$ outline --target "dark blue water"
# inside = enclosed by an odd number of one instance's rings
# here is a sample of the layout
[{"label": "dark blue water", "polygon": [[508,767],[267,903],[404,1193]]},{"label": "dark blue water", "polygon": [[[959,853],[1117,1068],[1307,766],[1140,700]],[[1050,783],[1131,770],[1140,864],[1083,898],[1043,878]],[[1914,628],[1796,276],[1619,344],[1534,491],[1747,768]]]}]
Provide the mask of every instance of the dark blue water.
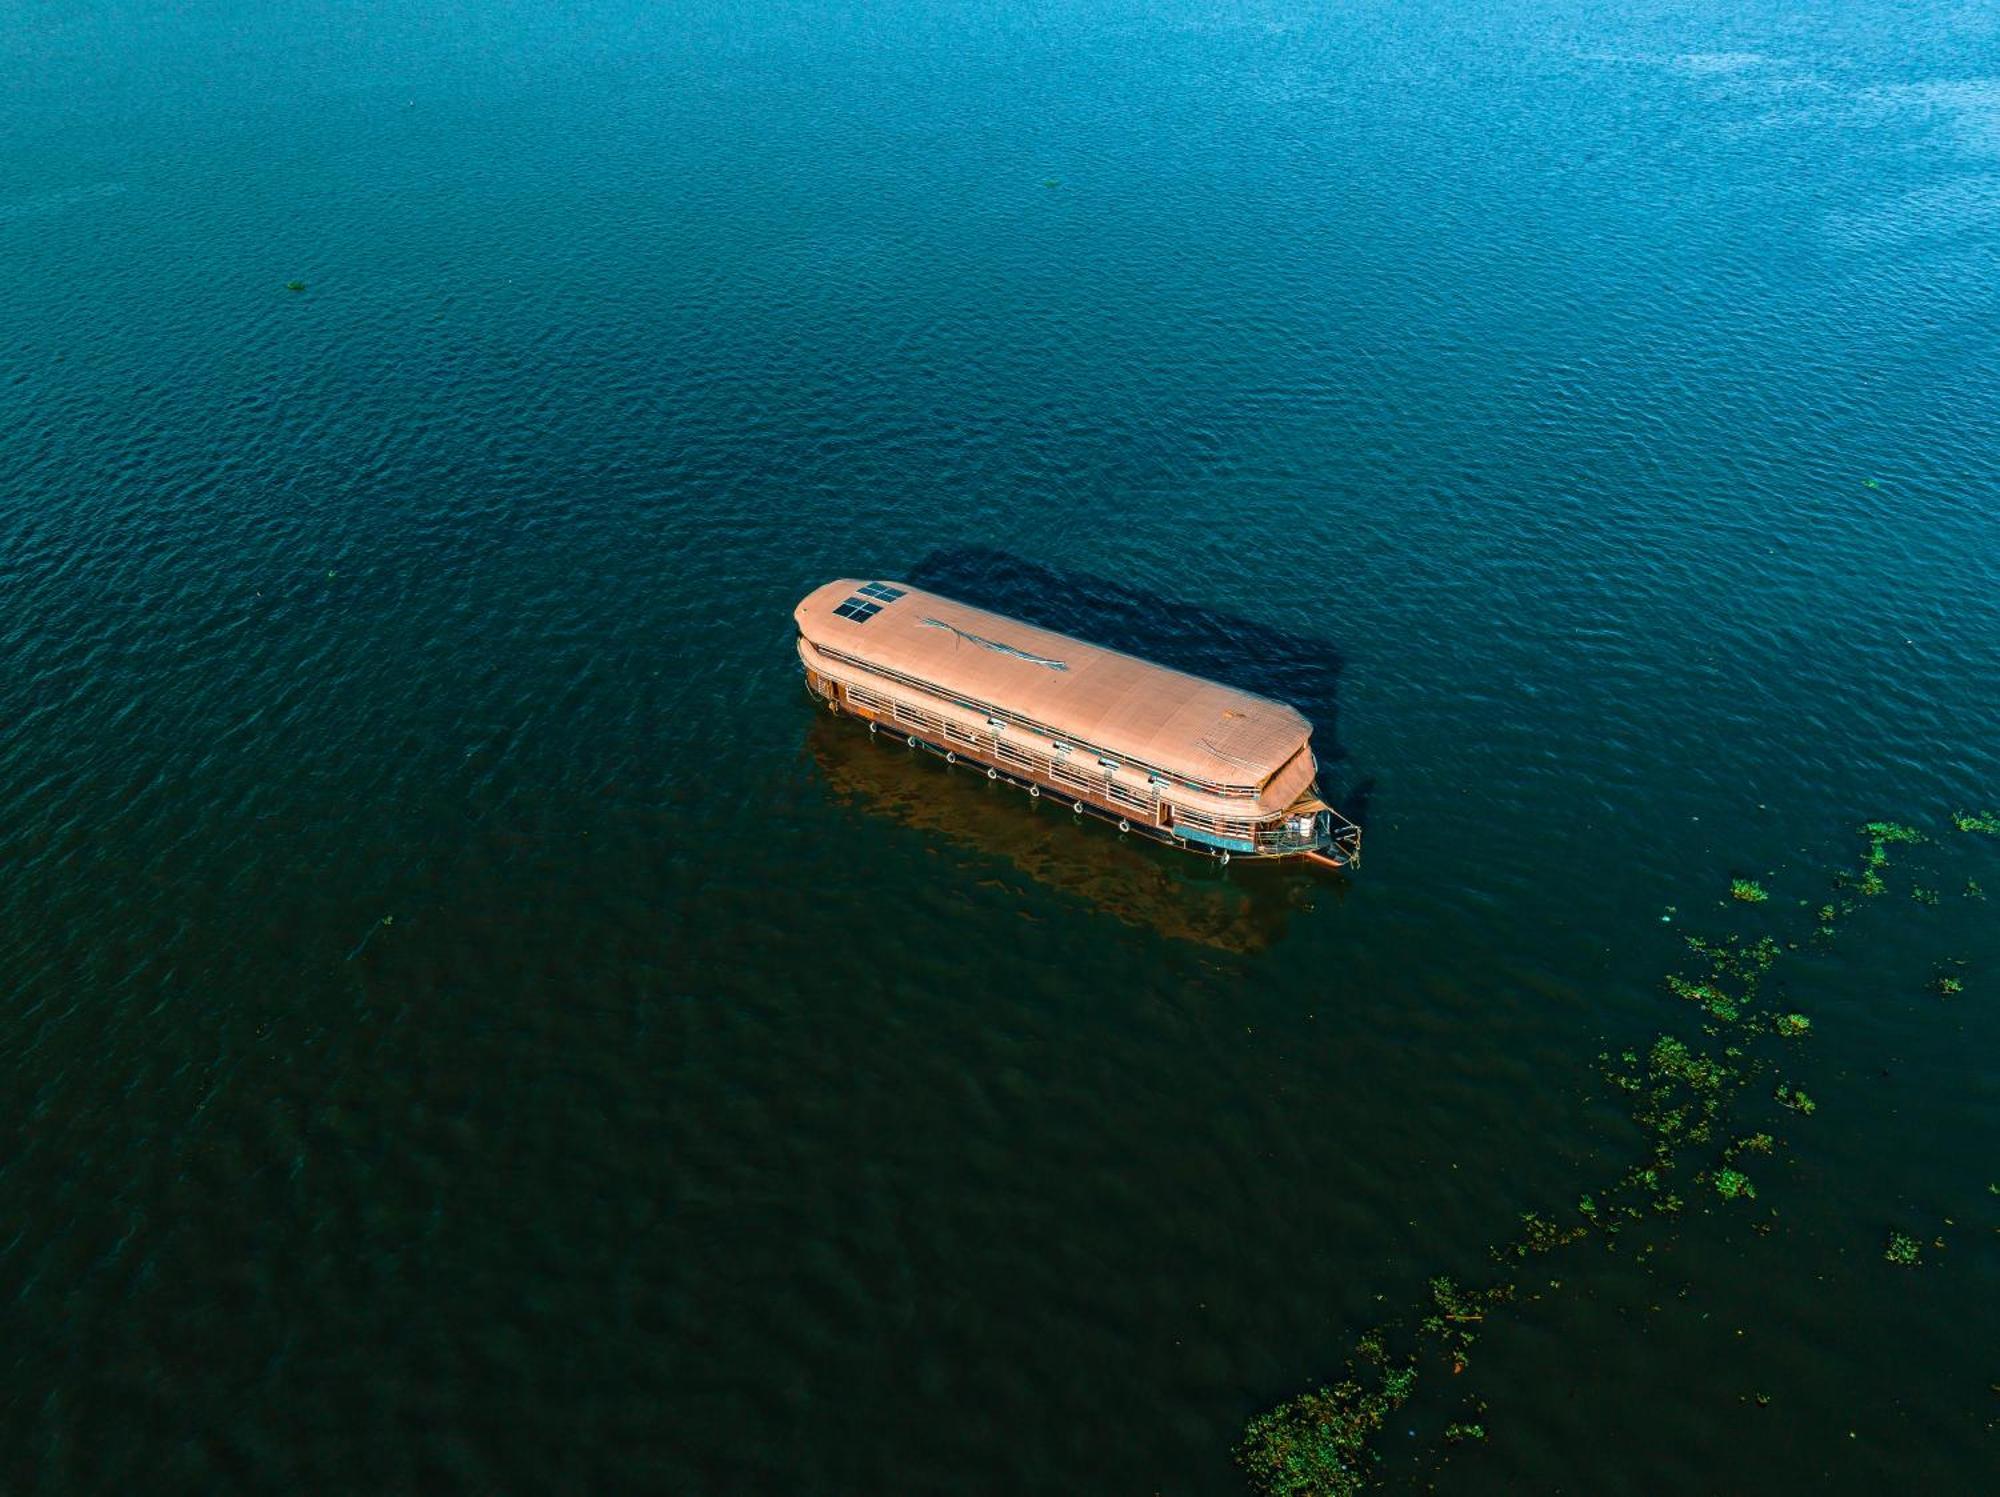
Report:
[{"label": "dark blue water", "polygon": [[[2000,798],[2000,13],[1910,5],[937,3],[211,4],[19,7],[0,35],[0,1400],[0,1491],[1238,1492],[1229,1450],[1250,1415],[1336,1371],[1357,1331],[1612,1171],[1630,1148],[1591,1059],[1660,1026],[1678,932],[1724,917],[1729,876],[1762,878],[1778,915],[1815,900],[1866,815],[1925,821]],[[1583,1250],[1488,1344],[1472,1374],[1493,1438],[1437,1457],[1444,1391],[1383,1438],[1388,1481],[1470,1491],[1976,1490],[1991,1476],[2000,1271],[1995,920],[1958,885],[2000,870],[1973,839],[1937,908],[1907,900],[1789,978],[1817,1025],[1806,1071],[1822,1106],[1765,1166],[1756,1214],[1695,1211],[1648,1257]],[[873,744],[806,706],[790,647],[790,604],[830,575],[904,576],[1287,695],[1316,717],[1328,791],[1368,823],[1360,878],[1193,869]],[[1915,1273],[1880,1260],[1893,1224],[1939,1239]],[[1922,986],[1945,956],[1969,962],[1949,1005]]]}]

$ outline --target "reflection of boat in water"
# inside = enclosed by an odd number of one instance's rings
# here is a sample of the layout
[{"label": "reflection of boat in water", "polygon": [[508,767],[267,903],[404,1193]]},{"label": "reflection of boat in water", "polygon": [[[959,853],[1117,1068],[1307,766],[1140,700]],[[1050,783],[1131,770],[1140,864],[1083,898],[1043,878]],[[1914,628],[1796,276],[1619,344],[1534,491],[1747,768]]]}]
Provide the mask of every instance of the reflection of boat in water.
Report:
[{"label": "reflection of boat in water", "polygon": [[1279,939],[1294,908],[1309,908],[1321,882],[1282,867],[1260,868],[1239,864],[1224,872],[1213,864],[1181,859],[1103,826],[1078,827],[1068,809],[1051,803],[1024,805],[1021,797],[969,765],[948,766],[935,757],[910,750],[899,737],[871,736],[822,714],[812,723],[806,742],[822,781],[836,801],[1006,860],[1027,877],[1131,924],[1171,937],[1240,953],[1260,952]]},{"label": "reflection of boat in water", "polygon": [[1077,813],[1115,822],[1119,830],[1218,858],[1303,859],[1342,869],[1359,860],[1360,829],[1320,797],[1309,722],[1294,709],[1273,700],[897,584],[843,579],[816,589],[795,608],[799,652],[810,691],[827,705],[955,763],[963,759],[1035,799],[1050,794]]}]

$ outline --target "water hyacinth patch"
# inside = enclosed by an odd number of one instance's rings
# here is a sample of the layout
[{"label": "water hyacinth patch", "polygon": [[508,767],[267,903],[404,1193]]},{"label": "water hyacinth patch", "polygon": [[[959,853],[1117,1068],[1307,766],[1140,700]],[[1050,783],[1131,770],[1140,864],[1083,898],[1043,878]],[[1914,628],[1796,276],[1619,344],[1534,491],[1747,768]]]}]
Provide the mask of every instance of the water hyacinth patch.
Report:
[{"label": "water hyacinth patch", "polygon": [[1924,835],[1917,829],[1891,822],[1873,821],[1864,824],[1861,832],[1873,842],[1884,844],[1915,844],[1925,841]]},{"label": "water hyacinth patch", "polygon": [[1723,1198],[1731,1200],[1747,1198],[1754,1199],[1757,1192],[1747,1176],[1732,1168],[1724,1168],[1715,1174],[1714,1183],[1718,1192]]},{"label": "water hyacinth patch", "polygon": [[1368,1441],[1391,1413],[1407,1401],[1418,1376],[1412,1367],[1387,1370],[1373,1387],[1352,1379],[1296,1397],[1252,1421],[1238,1450],[1237,1458],[1259,1489],[1276,1497],[1349,1497],[1366,1489],[1366,1473],[1377,1458],[1368,1450]]},{"label": "water hyacinth patch", "polygon": [[1966,833],[1978,833],[1990,835],[2000,835],[2000,814],[1989,811],[1974,814],[1961,811],[1953,814],[1952,821],[1958,831]]},{"label": "water hyacinth patch", "polygon": [[[1739,1132],[1732,1115],[1754,1079],[1772,1085],[1770,1062],[1757,1045],[1809,1037],[1814,1021],[1800,1012],[1772,1012],[1761,1004],[1762,985],[1781,956],[1799,943],[1731,934],[1720,937],[1687,936],[1684,944],[1700,961],[1693,973],[1668,973],[1661,980],[1668,993],[1699,1008],[1702,1041],[1671,1034],[1597,1055],[1599,1072],[1643,1135],[1642,1153],[1606,1184],[1573,1197],[1576,1215],[1524,1212],[1517,1236],[1488,1250],[1504,1278],[1479,1289],[1463,1287],[1448,1277],[1433,1277],[1425,1301],[1364,1337],[1341,1382],[1281,1405],[1251,1425],[1236,1454],[1258,1490],[1287,1497],[1342,1497],[1365,1489],[1375,1456],[1369,1448],[1390,1413],[1409,1397],[1420,1360],[1437,1357],[1448,1373],[1464,1372],[1476,1334],[1497,1308],[1514,1300],[1529,1261],[1594,1235],[1613,1247],[1624,1231],[1686,1208],[1675,1177],[1710,1183],[1724,1201],[1755,1201],[1759,1190],[1739,1165],[1749,1155],[1773,1155],[1780,1141],[1769,1131]],[[1892,848],[1935,843],[1911,827],[1877,820],[1861,826],[1866,852],[1832,875],[1837,895],[1815,909],[1804,899],[1796,906],[1821,942],[1831,942],[1861,906],[1853,896],[1885,893]],[[1818,1104],[1805,1090],[1778,1080],[1771,1095],[1776,1105],[1798,1116],[1812,1116]],[[1446,1445],[1485,1437],[1483,1404],[1444,1426]],[[1917,1240],[1893,1232],[1885,1258],[1908,1267],[1919,1261]],[[1731,899],[1744,904],[1765,903],[1769,896],[1754,880],[1731,879]],[[1933,969],[1932,989],[1944,997],[1962,990],[1944,962]],[[2000,822],[1959,816],[1961,830],[2000,832]],[[1918,903],[1937,887],[1935,879],[1912,889]],[[1391,1333],[1403,1349],[1393,1362],[1386,1347]],[[1763,1234],[1772,1222],[1751,1220],[1749,1230]],[[1636,1252],[1642,1262],[1657,1244],[1646,1241]],[[1968,898],[1984,893],[1968,882]]]},{"label": "water hyacinth patch", "polygon": [[1700,1005],[1719,1018],[1733,1022],[1739,1015],[1739,1010],[1729,995],[1711,983],[1693,981],[1674,973],[1665,979],[1666,986],[1675,996]]}]

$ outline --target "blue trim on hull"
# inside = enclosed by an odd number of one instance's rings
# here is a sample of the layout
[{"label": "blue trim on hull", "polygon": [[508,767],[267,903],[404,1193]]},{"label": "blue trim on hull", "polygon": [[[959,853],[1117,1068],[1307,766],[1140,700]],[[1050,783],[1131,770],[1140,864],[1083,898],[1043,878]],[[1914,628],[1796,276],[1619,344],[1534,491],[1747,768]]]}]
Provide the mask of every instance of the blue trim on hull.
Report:
[{"label": "blue trim on hull", "polygon": [[1198,841],[1234,853],[1255,853],[1255,843],[1245,840],[1225,837],[1195,826],[1176,822],[1169,831],[1185,839]]}]

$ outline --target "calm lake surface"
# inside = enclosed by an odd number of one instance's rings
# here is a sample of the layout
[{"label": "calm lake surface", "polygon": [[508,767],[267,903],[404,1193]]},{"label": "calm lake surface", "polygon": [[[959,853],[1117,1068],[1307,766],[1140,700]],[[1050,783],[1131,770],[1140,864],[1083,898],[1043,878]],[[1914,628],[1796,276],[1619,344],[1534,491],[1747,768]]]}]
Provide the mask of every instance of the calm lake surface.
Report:
[{"label": "calm lake surface", "polygon": [[[1248,1417],[1338,1371],[1356,1335],[1448,1272],[1476,1281],[1524,1211],[1563,1212],[1635,1148],[1594,1058],[1686,1020],[1658,984],[1692,929],[1785,927],[1874,815],[1925,824],[2000,799],[2000,14],[1990,6],[1102,1],[262,4],[17,6],[0,56],[0,1492],[1240,1493],[1230,1451]],[[1980,1491],[1995,1471],[2000,1290],[2000,921],[1962,883],[2000,888],[2000,843],[1959,837],[1935,908],[1894,887],[1839,948],[1783,971],[1816,1033],[1793,1064],[1820,1111],[1798,1120],[1751,1095],[1743,1122],[1781,1135],[1752,1204],[1705,1199],[1634,1247],[1568,1249],[1452,1387],[1428,1386],[1381,1439],[1384,1484],[1459,1492]],[[799,684],[788,610],[812,585],[847,574],[899,577],[1288,697],[1316,719],[1326,789],[1367,825],[1367,865],[1352,881],[1176,860],[815,715]],[[1468,1396],[1487,1402],[1483,1446],[1439,1444]],[[1892,1227],[1924,1240],[1915,1272],[1882,1261]],[[1761,879],[1769,907],[1731,905],[1731,876]],[[1950,958],[1966,990],[1947,1003],[1925,983]]]}]

